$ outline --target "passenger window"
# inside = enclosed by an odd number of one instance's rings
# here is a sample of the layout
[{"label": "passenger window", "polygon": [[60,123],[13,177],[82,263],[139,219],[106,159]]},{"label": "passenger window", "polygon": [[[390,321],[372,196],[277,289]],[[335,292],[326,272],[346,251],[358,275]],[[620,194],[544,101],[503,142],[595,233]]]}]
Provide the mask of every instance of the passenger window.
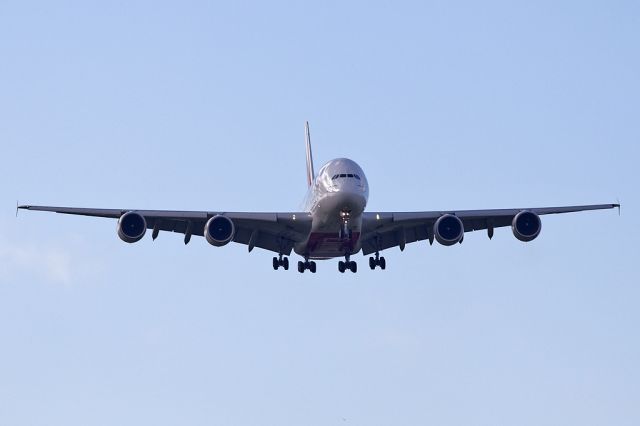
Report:
[{"label": "passenger window", "polygon": [[342,178],[345,178],[346,176],[346,174],[340,174],[341,179]]}]

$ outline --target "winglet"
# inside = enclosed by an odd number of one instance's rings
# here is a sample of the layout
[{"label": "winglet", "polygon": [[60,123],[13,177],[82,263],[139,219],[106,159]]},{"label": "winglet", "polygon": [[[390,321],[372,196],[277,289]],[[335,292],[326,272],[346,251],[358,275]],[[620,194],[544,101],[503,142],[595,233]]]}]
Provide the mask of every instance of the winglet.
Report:
[{"label": "winglet", "polygon": [[305,123],[305,131],[306,153],[307,175],[308,186],[312,185],[315,178],[315,174],[314,170],[312,154],[310,138],[309,124],[307,120]]},{"label": "winglet", "polygon": [[617,199],[617,204],[613,205],[618,208],[619,217],[621,214],[621,206],[620,201],[621,200]]},{"label": "winglet", "polygon": [[28,210],[32,208],[31,207],[30,205],[20,205],[18,201],[16,203],[16,218],[18,215],[18,211],[24,209]]}]

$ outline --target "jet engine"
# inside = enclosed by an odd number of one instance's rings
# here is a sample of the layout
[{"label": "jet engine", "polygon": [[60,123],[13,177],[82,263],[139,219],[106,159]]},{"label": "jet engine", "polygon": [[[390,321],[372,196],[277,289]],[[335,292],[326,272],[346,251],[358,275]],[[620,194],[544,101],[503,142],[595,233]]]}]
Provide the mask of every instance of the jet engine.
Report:
[{"label": "jet engine", "polygon": [[538,215],[529,211],[521,211],[513,218],[512,225],[512,230],[515,237],[520,241],[527,242],[534,240],[539,234],[541,230],[541,221]]},{"label": "jet engine", "polygon": [[450,246],[460,242],[464,236],[464,226],[461,220],[456,215],[446,214],[437,219],[434,225],[434,232],[436,240],[441,244],[445,246]]},{"label": "jet engine", "polygon": [[134,243],[143,238],[146,232],[147,226],[145,218],[141,214],[131,211],[124,214],[119,218],[117,228],[117,233],[120,239],[128,243]]},{"label": "jet engine", "polygon": [[235,234],[235,227],[233,221],[227,217],[220,215],[216,215],[207,221],[204,230],[204,234],[207,241],[212,245],[219,247],[228,244],[233,238]]}]

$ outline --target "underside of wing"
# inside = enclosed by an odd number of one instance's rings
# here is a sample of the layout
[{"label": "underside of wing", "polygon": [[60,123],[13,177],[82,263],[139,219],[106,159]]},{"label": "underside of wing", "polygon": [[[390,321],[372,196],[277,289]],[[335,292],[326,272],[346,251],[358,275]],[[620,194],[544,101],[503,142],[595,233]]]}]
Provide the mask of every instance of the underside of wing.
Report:
[{"label": "underside of wing", "polygon": [[145,210],[128,209],[105,209],[19,205],[20,209],[52,212],[66,214],[118,219],[118,236],[126,242],[137,242],[145,235],[147,229],[152,230],[153,239],[157,238],[161,231],[184,234],[184,243],[189,243],[192,235],[204,236],[210,244],[221,247],[231,241],[247,245],[250,251],[256,247],[282,254],[290,254],[296,242],[303,241],[308,234],[311,227],[311,218],[309,213],[297,212],[270,213],[242,212],[186,211]]},{"label": "underside of wing", "polygon": [[619,208],[619,204],[600,204],[594,205],[534,208],[479,210],[442,211],[408,212],[393,212],[365,213],[363,220],[363,232],[365,236],[362,243],[362,250],[365,255],[396,246],[403,250],[406,244],[422,240],[437,241],[444,245],[451,245],[462,241],[466,232],[481,230],[487,230],[490,239],[495,228],[511,226],[516,237],[522,241],[530,241],[539,235],[541,226],[540,215],[556,214],[592,210]]}]

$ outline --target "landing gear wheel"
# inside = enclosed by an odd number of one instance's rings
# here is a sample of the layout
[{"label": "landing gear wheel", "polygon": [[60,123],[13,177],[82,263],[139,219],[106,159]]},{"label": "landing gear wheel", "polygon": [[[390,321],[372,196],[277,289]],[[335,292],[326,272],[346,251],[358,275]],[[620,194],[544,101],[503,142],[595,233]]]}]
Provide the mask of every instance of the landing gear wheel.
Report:
[{"label": "landing gear wheel", "polygon": [[344,273],[346,269],[346,266],[345,262],[339,260],[338,267],[339,272]]},{"label": "landing gear wheel", "polygon": [[289,266],[289,261],[287,257],[283,257],[282,253],[281,255],[280,253],[279,257],[273,257],[273,268],[274,270],[278,270],[281,265],[285,270],[288,270]]},{"label": "landing gear wheel", "polygon": [[299,261],[298,264],[298,271],[303,274],[305,270],[309,270],[312,274],[316,272],[316,263],[313,261],[309,261],[307,256],[304,261]]},{"label": "landing gear wheel", "polygon": [[369,260],[369,265],[372,270],[374,270],[378,265],[383,271],[386,267],[386,262],[384,257],[379,257],[379,252],[375,252],[375,257],[370,257]]},{"label": "landing gear wheel", "polygon": [[357,263],[355,261],[351,261],[350,263],[349,261],[349,268],[353,274],[357,272]]}]

